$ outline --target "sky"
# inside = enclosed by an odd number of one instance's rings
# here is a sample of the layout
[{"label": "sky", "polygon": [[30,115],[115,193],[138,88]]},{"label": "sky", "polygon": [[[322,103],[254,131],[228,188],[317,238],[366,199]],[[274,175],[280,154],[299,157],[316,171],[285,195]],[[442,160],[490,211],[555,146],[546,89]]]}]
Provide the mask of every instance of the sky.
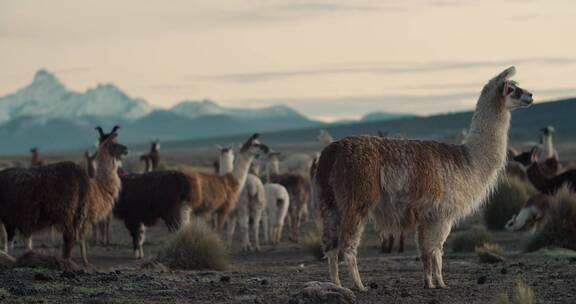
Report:
[{"label": "sky", "polygon": [[313,118],[328,121],[358,118],[368,112],[376,111],[419,114],[423,115],[472,109],[483,84],[494,75],[511,65],[517,66],[519,85],[534,92],[537,102],[576,95],[576,0],[485,0],[197,0],[1,0],[0,5],[0,96],[13,92],[30,83],[36,69],[45,68],[54,73],[70,89],[83,91],[100,83],[114,83],[131,96],[143,98],[155,106],[167,108],[183,100],[211,99],[225,106],[252,107],[286,104]]}]

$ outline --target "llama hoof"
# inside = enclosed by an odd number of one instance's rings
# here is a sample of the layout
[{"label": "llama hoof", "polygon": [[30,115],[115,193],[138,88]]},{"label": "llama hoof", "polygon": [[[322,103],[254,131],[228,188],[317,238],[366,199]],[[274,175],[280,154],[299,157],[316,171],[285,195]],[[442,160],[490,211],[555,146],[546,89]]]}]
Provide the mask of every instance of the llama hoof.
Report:
[{"label": "llama hoof", "polygon": [[361,287],[357,287],[357,290],[360,292],[368,292],[368,288],[367,288],[363,286]]},{"label": "llama hoof", "polygon": [[448,288],[446,284],[442,282],[443,283],[438,283],[436,287],[438,289],[446,289]]}]

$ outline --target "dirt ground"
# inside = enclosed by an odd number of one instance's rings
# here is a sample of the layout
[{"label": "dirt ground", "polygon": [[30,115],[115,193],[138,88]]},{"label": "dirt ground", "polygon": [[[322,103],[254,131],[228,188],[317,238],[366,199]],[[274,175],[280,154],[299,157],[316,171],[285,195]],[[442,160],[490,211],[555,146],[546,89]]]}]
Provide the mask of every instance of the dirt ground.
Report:
[{"label": "dirt ground", "polygon": [[[132,257],[128,232],[118,221],[113,224],[113,244],[107,247],[95,246],[90,247],[90,258],[96,269],[88,272],[67,273],[42,269],[17,269],[0,271],[0,303],[201,303],[288,303],[290,296],[298,292],[308,281],[328,281],[326,261],[318,261],[298,245],[285,242],[278,247],[264,246],[262,252],[243,253],[236,250],[232,250],[232,265],[230,270],[225,272],[197,271],[174,271],[162,272],[138,269],[138,264]],[[511,290],[520,277],[534,289],[538,303],[576,303],[576,258],[570,257],[514,254],[520,248],[521,234],[497,233],[494,241],[513,253],[504,263],[492,264],[480,264],[475,255],[451,254],[447,248],[444,261],[444,273],[449,289],[437,290],[423,290],[422,272],[412,237],[407,238],[408,247],[405,253],[382,254],[376,247],[377,241],[374,234],[367,230],[359,256],[359,266],[364,283],[371,289],[365,293],[355,292],[360,303],[494,303],[500,293]],[[162,224],[148,230],[145,249],[148,256],[153,256],[169,234]],[[35,248],[59,255],[59,247],[52,245],[49,235],[35,236]],[[345,286],[352,286],[345,268],[341,265],[341,277]],[[15,256],[22,254],[23,250],[20,243]],[[79,264],[79,251],[76,247],[74,254]]]}]

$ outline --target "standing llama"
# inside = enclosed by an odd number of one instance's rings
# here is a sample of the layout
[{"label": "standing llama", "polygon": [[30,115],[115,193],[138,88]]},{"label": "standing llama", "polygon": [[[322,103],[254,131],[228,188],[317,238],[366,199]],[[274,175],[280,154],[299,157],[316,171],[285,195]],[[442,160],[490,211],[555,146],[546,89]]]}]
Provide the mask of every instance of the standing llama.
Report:
[{"label": "standing llama", "polygon": [[150,151],[146,154],[141,155],[140,158],[141,161],[144,161],[145,165],[145,169],[144,172],[148,172],[155,171],[159,168],[158,167],[160,160],[160,144],[158,139],[156,140],[151,142]]},{"label": "standing llama", "polygon": [[541,129],[542,134],[541,135],[542,153],[541,153],[539,161],[542,162],[546,161],[548,159],[553,158],[558,159],[558,154],[555,148],[554,149],[553,139],[553,135],[555,131],[555,130],[552,126],[548,126],[546,127]]},{"label": "standing llama", "polygon": [[39,153],[39,149],[37,147],[33,147],[35,148],[30,149],[31,157],[30,163],[30,167],[36,167],[41,166],[45,163],[44,162],[40,157]]},{"label": "standing llama", "polygon": [[0,172],[0,220],[5,224],[9,243],[13,241],[16,230],[26,237],[30,236],[34,233],[52,226],[62,232],[63,240],[63,258],[69,259],[75,242],[80,241],[81,252],[84,265],[88,266],[87,250],[84,238],[91,224],[98,222],[108,216],[118,196],[120,188],[120,180],[116,172],[120,156],[127,154],[127,148],[117,142],[117,131],[119,127],[115,126],[110,133],[105,134],[99,126],[97,129],[100,135],[95,176],[92,180],[83,168],[72,162],[64,162],[28,169],[15,168],[5,170]]},{"label": "standing llama", "polygon": [[[230,213],[227,224],[227,236],[228,246],[232,247],[234,235],[237,223],[240,229],[241,241],[241,250],[250,251],[254,249],[260,251],[260,243],[259,234],[262,217],[266,207],[266,198],[263,184],[259,178],[252,174],[248,174],[244,186],[233,211]],[[219,147],[220,156],[219,157],[219,174],[223,176],[232,173],[234,166],[234,151],[231,147],[225,148]],[[250,222],[252,219],[253,243],[250,240]],[[266,223],[264,223],[264,230],[265,238],[268,239],[268,231]]]},{"label": "standing llama", "polygon": [[184,171],[190,184],[191,190],[190,201],[191,207],[194,213],[203,217],[208,223],[212,218],[213,214],[217,214],[216,223],[217,231],[221,231],[226,220],[229,214],[235,207],[239,195],[245,184],[249,168],[255,156],[260,152],[267,153],[269,148],[257,140],[259,134],[254,134],[241,146],[238,159],[234,165],[232,172],[224,175],[188,170]]},{"label": "standing llama", "polygon": [[331,144],[322,151],[315,177],[316,191],[321,207],[323,222],[322,246],[328,261],[330,277],[333,283],[341,286],[338,271],[338,254],[343,253],[351,278],[359,290],[365,291],[357,266],[357,248],[360,242],[365,220],[377,204],[382,205],[382,218],[376,219],[387,227],[395,226],[399,231],[414,227],[417,233],[416,239],[423,267],[426,288],[445,287],[442,272],[443,245],[454,223],[478,209],[493,188],[506,160],[507,137],[512,109],[529,106],[533,101],[532,94],[518,86],[515,82],[508,80],[516,70],[512,66],[489,81],[484,87],[478,100],[465,145],[454,145],[437,142],[373,137],[369,136],[352,136]]},{"label": "standing llama", "polygon": [[[111,238],[111,214],[99,222],[94,224],[92,228],[92,242],[95,244],[109,245]],[[84,156],[83,154],[85,170],[90,178],[94,178],[96,171],[96,159],[97,153],[90,154],[90,151],[85,151]]]},{"label": "standing llama", "polygon": [[267,183],[276,183],[285,187],[289,194],[290,198],[288,214],[289,218],[290,231],[289,235],[292,242],[299,242],[300,228],[302,220],[304,207],[308,204],[310,192],[310,183],[302,176],[298,174],[288,173],[280,174],[279,165],[279,152],[273,152],[268,154],[268,159],[266,171],[267,177]]}]

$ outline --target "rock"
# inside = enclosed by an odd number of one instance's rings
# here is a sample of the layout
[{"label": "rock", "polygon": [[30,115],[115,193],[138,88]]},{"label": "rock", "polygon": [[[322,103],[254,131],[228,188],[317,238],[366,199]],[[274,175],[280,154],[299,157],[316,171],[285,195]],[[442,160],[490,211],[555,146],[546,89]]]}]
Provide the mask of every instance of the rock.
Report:
[{"label": "rock", "polygon": [[486,283],[488,278],[486,277],[488,276],[482,276],[478,278],[477,283],[478,284],[484,284]]},{"label": "rock", "polygon": [[349,289],[338,286],[332,283],[314,281],[306,283],[305,287],[297,294],[290,297],[289,304],[352,304],[357,303],[355,294]]},{"label": "rock", "polygon": [[378,289],[378,287],[379,287],[377,283],[373,282],[372,282],[368,285],[370,288],[371,289]]},{"label": "rock", "polygon": [[226,283],[231,281],[231,277],[229,276],[223,276],[220,278],[220,282],[226,282]]}]

